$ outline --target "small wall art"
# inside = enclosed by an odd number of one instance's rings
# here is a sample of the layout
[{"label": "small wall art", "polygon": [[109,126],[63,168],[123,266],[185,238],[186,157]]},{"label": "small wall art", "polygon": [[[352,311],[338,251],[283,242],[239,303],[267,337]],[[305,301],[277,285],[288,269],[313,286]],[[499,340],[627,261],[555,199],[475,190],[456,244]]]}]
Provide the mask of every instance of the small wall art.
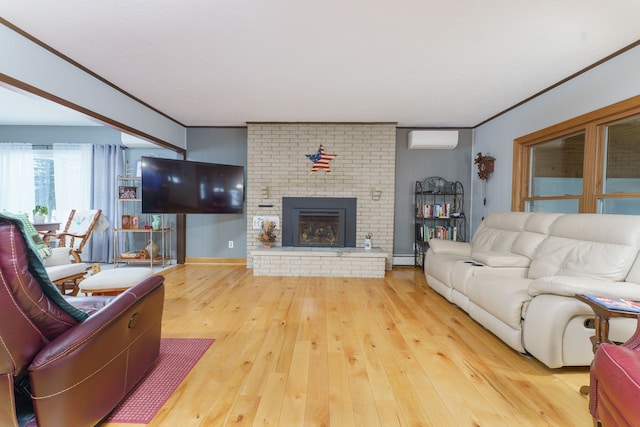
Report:
[{"label": "small wall art", "polygon": [[133,186],[119,186],[118,189],[118,198],[121,199],[137,199],[137,187]]},{"label": "small wall art", "polygon": [[311,173],[314,173],[319,170],[323,170],[327,173],[331,173],[329,162],[335,158],[338,154],[326,154],[325,151],[324,146],[321,144],[315,154],[305,154],[306,157],[313,162]]}]

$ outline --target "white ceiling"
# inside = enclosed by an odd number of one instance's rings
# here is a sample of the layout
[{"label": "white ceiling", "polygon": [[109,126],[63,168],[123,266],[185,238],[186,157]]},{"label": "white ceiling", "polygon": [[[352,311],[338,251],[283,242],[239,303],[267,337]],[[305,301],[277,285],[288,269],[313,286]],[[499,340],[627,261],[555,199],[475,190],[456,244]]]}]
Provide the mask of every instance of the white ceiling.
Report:
[{"label": "white ceiling", "polygon": [[640,39],[640,0],[371,0],[367,1],[243,0],[93,0],[3,0],[0,9],[2,18],[177,121],[188,126],[243,125],[248,121],[305,121],[398,122],[398,126],[443,127],[470,127],[478,124]]}]

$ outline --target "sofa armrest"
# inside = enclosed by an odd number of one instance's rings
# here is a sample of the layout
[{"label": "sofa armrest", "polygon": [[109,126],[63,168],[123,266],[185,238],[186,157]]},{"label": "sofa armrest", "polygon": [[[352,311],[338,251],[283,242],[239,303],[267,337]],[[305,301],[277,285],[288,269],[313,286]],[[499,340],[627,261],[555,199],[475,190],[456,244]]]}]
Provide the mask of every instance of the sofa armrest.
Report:
[{"label": "sofa armrest", "polygon": [[456,255],[464,257],[469,257],[471,253],[471,245],[466,242],[461,242],[450,240],[437,239],[433,239],[429,241],[429,250],[433,251],[436,254],[441,254]]},{"label": "sofa armrest", "polygon": [[503,251],[473,251],[471,254],[471,258],[475,261],[484,265],[496,268],[503,267],[516,267],[527,268],[530,264],[530,260],[528,257],[514,253]]},{"label": "sofa armrest", "polygon": [[[141,378],[157,359],[159,352],[162,313],[164,300],[164,277],[153,276],[127,290],[81,323],[62,334],[41,350],[30,365],[29,372],[35,411],[42,425],[95,425],[115,407]],[[93,400],[91,405],[80,405],[84,410],[79,411],[78,402],[84,402],[87,396],[95,395],[96,390],[100,390],[100,399]]]},{"label": "sofa armrest", "polygon": [[620,282],[610,281],[586,277],[568,276],[547,276],[535,280],[529,285],[528,290],[529,295],[534,296],[544,294],[550,294],[573,297],[578,294],[586,294],[617,298],[625,298],[635,300],[640,300],[640,284],[629,282]]}]

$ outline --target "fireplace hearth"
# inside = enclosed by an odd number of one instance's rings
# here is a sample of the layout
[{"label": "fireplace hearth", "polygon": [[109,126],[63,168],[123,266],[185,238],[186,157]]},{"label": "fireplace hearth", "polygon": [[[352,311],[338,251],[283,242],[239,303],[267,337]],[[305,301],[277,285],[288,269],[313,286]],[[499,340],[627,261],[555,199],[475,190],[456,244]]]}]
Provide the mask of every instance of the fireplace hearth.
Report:
[{"label": "fireplace hearth", "polygon": [[282,246],[307,247],[355,247],[356,235],[356,212],[357,200],[353,198],[296,197],[283,197],[282,226]]}]

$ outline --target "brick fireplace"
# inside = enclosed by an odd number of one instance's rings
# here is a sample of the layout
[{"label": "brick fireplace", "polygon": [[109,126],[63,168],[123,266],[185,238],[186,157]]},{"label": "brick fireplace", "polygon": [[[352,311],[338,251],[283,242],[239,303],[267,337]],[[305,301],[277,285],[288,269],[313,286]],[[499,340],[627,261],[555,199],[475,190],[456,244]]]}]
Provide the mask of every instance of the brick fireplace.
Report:
[{"label": "brick fireplace", "polygon": [[[247,267],[253,267],[252,250],[261,246],[256,239],[258,232],[252,228],[253,216],[278,216],[283,226],[283,198],[351,198],[356,200],[355,248],[362,248],[365,234],[372,233],[374,247],[385,253],[386,269],[391,268],[393,250],[396,131],[395,123],[344,124],[322,123],[248,123],[247,200]],[[327,153],[337,154],[329,163],[330,173],[320,170],[311,174],[313,163],[306,155],[316,153],[321,144]],[[278,233],[276,248],[283,245],[282,228]],[[323,234],[326,230],[317,232]]]}]

